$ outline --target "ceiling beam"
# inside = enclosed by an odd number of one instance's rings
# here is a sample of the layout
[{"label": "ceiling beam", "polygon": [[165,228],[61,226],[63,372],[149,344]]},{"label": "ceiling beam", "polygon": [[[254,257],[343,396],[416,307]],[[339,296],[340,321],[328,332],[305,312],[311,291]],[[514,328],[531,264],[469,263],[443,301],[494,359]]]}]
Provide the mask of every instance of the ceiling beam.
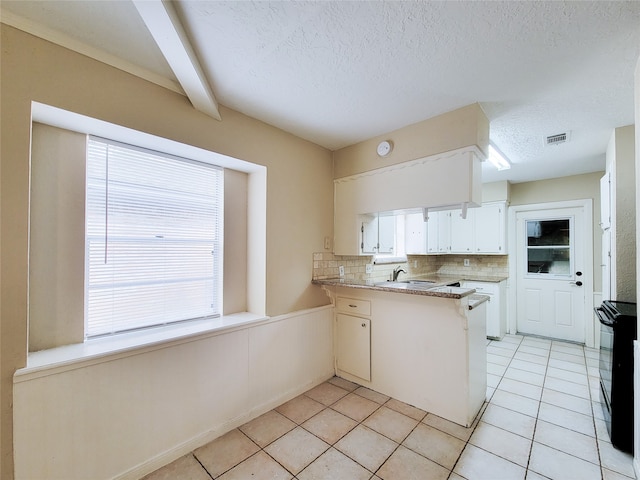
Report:
[{"label": "ceiling beam", "polygon": [[132,0],[134,4],[154,39],[167,61],[192,104],[196,109],[216,119],[221,120],[217,102],[181,23],[173,7],[169,2],[161,0]]}]

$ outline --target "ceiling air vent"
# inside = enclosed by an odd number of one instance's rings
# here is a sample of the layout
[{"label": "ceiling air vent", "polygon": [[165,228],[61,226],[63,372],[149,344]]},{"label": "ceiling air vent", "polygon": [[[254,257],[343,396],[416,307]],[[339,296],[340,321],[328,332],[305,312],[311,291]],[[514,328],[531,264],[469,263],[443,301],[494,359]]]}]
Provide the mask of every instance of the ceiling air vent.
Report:
[{"label": "ceiling air vent", "polygon": [[552,145],[557,145],[565,142],[569,140],[570,136],[570,132],[566,132],[568,133],[564,133],[547,136],[545,140],[545,145],[549,146]]}]

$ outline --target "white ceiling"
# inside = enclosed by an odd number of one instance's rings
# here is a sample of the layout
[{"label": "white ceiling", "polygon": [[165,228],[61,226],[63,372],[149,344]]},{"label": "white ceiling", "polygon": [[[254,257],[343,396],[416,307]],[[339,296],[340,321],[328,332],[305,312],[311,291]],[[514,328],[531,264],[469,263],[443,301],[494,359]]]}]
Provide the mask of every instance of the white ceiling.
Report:
[{"label": "white ceiling", "polygon": [[[613,129],[634,123],[633,73],[640,53],[640,2],[480,1],[234,1],[182,0],[172,2],[218,102],[333,150],[409,125],[472,103],[480,103],[491,123],[491,140],[512,161],[513,169],[499,172],[486,164],[483,169],[483,181],[508,180],[518,182],[604,170],[604,153]],[[177,80],[131,1],[22,1],[1,0],[2,11],[51,29],[170,80]],[[544,146],[545,136],[570,131],[570,142],[551,147]]]}]

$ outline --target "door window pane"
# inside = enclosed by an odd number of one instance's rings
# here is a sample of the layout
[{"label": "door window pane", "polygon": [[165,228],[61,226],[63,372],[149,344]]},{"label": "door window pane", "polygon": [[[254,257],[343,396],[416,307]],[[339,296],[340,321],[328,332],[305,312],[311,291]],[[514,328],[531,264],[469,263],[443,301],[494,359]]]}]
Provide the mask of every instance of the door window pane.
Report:
[{"label": "door window pane", "polygon": [[526,220],[527,248],[527,270],[529,274],[571,275],[571,224],[570,219],[541,220]]}]

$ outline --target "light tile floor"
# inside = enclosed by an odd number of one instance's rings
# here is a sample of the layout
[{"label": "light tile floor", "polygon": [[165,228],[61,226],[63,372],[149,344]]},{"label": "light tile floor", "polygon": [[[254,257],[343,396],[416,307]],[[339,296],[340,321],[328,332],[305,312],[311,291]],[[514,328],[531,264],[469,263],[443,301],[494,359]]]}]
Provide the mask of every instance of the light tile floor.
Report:
[{"label": "light tile floor", "polygon": [[148,476],[146,480],[182,479],[205,480],[261,479],[338,480],[376,479],[391,480],[488,479],[627,480],[634,477],[632,457],[613,448],[606,431],[599,401],[598,370],[598,351],[577,345],[530,337],[508,335],[501,341],[487,341],[488,377],[487,402],[471,428],[464,428],[439,417],[336,377],[198,449]]}]

